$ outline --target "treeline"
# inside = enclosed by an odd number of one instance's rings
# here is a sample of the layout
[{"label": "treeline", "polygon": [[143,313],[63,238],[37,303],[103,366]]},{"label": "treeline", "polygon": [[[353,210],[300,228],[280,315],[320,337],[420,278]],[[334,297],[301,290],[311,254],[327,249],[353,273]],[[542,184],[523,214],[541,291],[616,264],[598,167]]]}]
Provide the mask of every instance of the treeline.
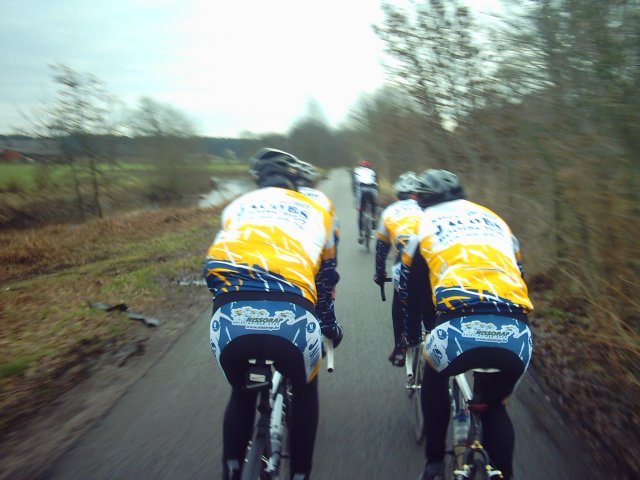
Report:
[{"label": "treeline", "polygon": [[[6,192],[0,192],[0,226],[30,225],[43,221],[81,221],[105,215],[105,209],[120,209],[151,202],[178,202],[186,195],[205,193],[216,186],[211,179],[211,163],[214,159],[246,163],[253,152],[264,146],[286,149],[320,166],[329,167],[346,164],[353,161],[351,151],[341,132],[328,127],[319,106],[311,102],[307,113],[294,124],[286,134],[248,134],[242,138],[205,138],[199,135],[191,118],[183,112],[168,104],[143,96],[134,107],[125,105],[106,90],[102,82],[91,74],[81,73],[64,64],[51,65],[53,80],[57,88],[56,97],[31,114],[31,127],[24,135],[0,138],[5,149],[7,141],[39,138],[38,153],[29,158],[36,160],[33,191],[23,192],[14,184]],[[131,164],[136,162],[143,166],[137,173],[132,169]],[[65,170],[64,180],[59,175],[61,165]]]},{"label": "treeline", "polygon": [[[0,135],[0,148],[13,149],[21,153],[24,159],[45,163],[64,163],[63,151],[58,146],[64,142],[73,148],[78,149],[82,146],[76,138],[57,139],[34,137],[22,134],[11,134],[9,135]],[[204,137],[194,133],[193,142],[193,153],[215,157],[221,160],[234,161],[246,161],[263,143],[262,137],[246,138]],[[90,135],[91,141],[95,148],[101,150],[109,150],[120,159],[127,161],[145,160],[145,145],[148,140],[144,137],[120,135]]]}]

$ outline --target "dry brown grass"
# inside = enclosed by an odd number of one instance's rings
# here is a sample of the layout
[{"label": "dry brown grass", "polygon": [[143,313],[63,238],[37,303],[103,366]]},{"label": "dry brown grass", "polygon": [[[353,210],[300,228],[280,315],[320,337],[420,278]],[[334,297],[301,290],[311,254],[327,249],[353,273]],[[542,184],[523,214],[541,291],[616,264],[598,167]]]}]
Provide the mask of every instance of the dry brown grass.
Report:
[{"label": "dry brown grass", "polygon": [[133,310],[156,315],[171,301],[176,279],[186,275],[199,276],[206,248],[212,238],[218,218],[218,209],[188,209],[173,209],[124,215],[81,225],[51,226],[36,229],[0,232],[0,261],[3,267],[0,273],[0,429],[12,428],[38,408],[50,401],[88,372],[95,358],[132,340],[149,334],[145,327],[123,315],[91,309],[90,302],[125,303]]},{"label": "dry brown grass", "polygon": [[[611,298],[594,298],[591,290],[584,289],[577,295],[571,295],[570,290],[578,285],[576,278],[565,271],[557,273],[551,290],[533,290],[532,294],[538,308],[534,318],[535,347],[533,365],[541,376],[563,411],[588,445],[599,463],[611,469],[630,475],[640,470],[640,462],[636,454],[636,446],[640,440],[640,411],[637,406],[640,395],[640,337],[619,314]],[[540,282],[539,276],[532,280]]]},{"label": "dry brown grass", "polygon": [[595,134],[575,132],[561,124],[544,128],[535,137],[522,126],[521,136],[499,139],[511,156],[494,160],[502,165],[502,170],[493,169],[475,185],[483,201],[502,213],[520,240],[524,256],[525,276],[531,288],[535,309],[533,316],[534,348],[533,365],[567,415],[591,447],[592,454],[609,470],[626,473],[621,478],[632,478],[640,469],[636,446],[640,441],[640,311],[638,300],[640,293],[640,213],[629,160],[613,140]]}]

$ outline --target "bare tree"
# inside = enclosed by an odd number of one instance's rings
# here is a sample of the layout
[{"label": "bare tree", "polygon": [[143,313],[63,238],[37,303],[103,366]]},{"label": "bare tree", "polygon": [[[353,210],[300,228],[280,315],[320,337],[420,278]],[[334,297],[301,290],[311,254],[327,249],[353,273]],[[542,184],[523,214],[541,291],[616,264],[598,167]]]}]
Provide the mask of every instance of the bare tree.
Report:
[{"label": "bare tree", "polygon": [[184,192],[189,190],[189,184],[193,179],[191,166],[194,160],[194,154],[199,151],[193,123],[186,114],[175,108],[147,97],[142,97],[139,102],[138,107],[130,113],[129,127],[136,137],[145,157],[153,167],[153,174],[150,180],[150,198],[157,200],[172,200],[181,196]]},{"label": "bare tree", "polygon": [[103,217],[102,196],[102,175],[101,164],[110,157],[98,137],[112,131],[113,125],[107,122],[108,106],[113,99],[106,91],[102,82],[90,74],[80,73],[63,64],[51,65],[54,80],[58,88],[56,100],[52,105],[45,107],[41,113],[40,123],[33,126],[43,136],[53,138],[61,150],[64,162],[70,169],[79,214],[82,220],[88,212]]},{"label": "bare tree", "polygon": [[329,126],[325,115],[317,101],[311,99],[307,106],[307,110],[303,116],[293,124],[288,134],[288,143],[292,152],[304,160],[323,167],[333,167],[349,164],[350,154],[346,148],[341,137]]}]

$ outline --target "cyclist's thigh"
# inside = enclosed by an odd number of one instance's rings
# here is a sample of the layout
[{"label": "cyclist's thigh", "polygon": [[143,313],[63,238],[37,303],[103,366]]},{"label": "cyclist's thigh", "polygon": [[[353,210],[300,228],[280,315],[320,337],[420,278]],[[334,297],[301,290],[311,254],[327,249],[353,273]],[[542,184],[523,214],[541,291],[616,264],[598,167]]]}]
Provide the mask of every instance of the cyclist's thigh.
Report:
[{"label": "cyclist's thigh", "polygon": [[361,191],[360,204],[360,210],[366,212],[368,206],[370,202],[370,192],[366,189],[363,187]]},{"label": "cyclist's thigh", "polygon": [[400,283],[401,264],[399,261],[395,261],[391,268],[391,276],[392,284],[394,288],[395,291],[398,291]]},{"label": "cyclist's thigh", "polygon": [[373,215],[375,216],[377,208],[378,194],[378,190],[372,187],[371,192],[371,207]]},{"label": "cyclist's thigh", "polygon": [[306,385],[308,379],[305,366],[305,360],[301,351],[291,342],[282,338],[269,335],[265,339],[265,355],[270,358],[273,358],[275,362],[275,368],[288,378],[294,388]]},{"label": "cyclist's thigh", "polygon": [[443,372],[449,375],[455,375],[479,368],[499,370],[498,372],[486,373],[474,372],[474,393],[479,400],[488,403],[499,403],[512,393],[518,381],[524,373],[525,367],[521,360],[512,351],[498,347],[479,347],[464,352],[453,360]]},{"label": "cyclist's thigh", "polygon": [[[408,305],[408,310],[410,317],[419,323],[423,322],[423,318],[434,319],[433,309],[434,308],[429,296],[424,293],[430,291],[430,282],[428,276],[428,270],[424,258],[420,255],[416,255],[412,263],[409,275],[407,279]],[[429,331],[433,330],[433,325],[427,325],[425,329]]]},{"label": "cyclist's thigh", "polygon": [[501,371],[493,373],[474,372],[474,396],[481,401],[491,404],[501,402],[512,394],[525,371],[524,365],[513,353],[502,350],[502,357],[495,368]]},{"label": "cyclist's thigh", "polygon": [[249,366],[248,360],[251,358],[258,358],[257,352],[260,352],[261,340],[262,334],[250,334],[236,338],[227,344],[220,356],[220,365],[227,379],[234,389],[242,389],[245,384],[245,380],[246,372]]},{"label": "cyclist's thigh", "polygon": [[302,352],[293,343],[283,338],[267,334],[261,333],[244,335],[236,338],[226,346],[220,357],[221,366],[230,384],[235,388],[240,388],[244,385],[246,372],[249,366],[248,359],[274,360],[274,366],[294,384],[305,384],[307,379],[305,369],[305,364]]}]

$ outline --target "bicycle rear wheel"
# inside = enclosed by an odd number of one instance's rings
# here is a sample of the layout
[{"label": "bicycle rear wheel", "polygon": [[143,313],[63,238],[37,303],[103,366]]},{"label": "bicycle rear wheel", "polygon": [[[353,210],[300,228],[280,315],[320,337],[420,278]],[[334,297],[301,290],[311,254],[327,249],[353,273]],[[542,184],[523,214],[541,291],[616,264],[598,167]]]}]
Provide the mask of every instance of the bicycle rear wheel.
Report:
[{"label": "bicycle rear wheel", "polygon": [[486,470],[486,464],[481,458],[476,458],[474,461],[473,473],[472,480],[489,480],[488,474]]},{"label": "bicycle rear wheel", "polygon": [[[454,434],[454,417],[465,405],[460,388],[453,376],[449,381],[449,389],[451,400],[451,414],[447,434],[446,446],[445,465],[445,472],[451,473],[462,466],[462,459],[464,455],[465,446],[456,445]],[[460,477],[454,476],[455,480]]]},{"label": "bicycle rear wheel", "polygon": [[414,347],[413,358],[413,371],[412,386],[414,386],[414,392],[411,397],[413,404],[413,419],[414,435],[416,442],[420,443],[424,438],[424,420],[421,403],[421,385],[424,366],[424,359],[423,359],[421,346]]},{"label": "bicycle rear wheel", "polygon": [[288,480],[291,474],[291,467],[290,463],[291,457],[289,430],[291,410],[291,403],[290,388],[288,382],[285,379],[279,388],[279,392],[283,397],[283,401],[282,408],[279,420],[281,426],[279,438],[280,440],[278,464],[276,466],[277,473],[269,478],[276,480]]},{"label": "bicycle rear wheel", "polygon": [[249,447],[245,463],[243,467],[241,479],[244,480],[256,480],[268,478],[265,473],[265,463],[264,459],[267,453],[268,439],[263,436],[256,433]]}]

